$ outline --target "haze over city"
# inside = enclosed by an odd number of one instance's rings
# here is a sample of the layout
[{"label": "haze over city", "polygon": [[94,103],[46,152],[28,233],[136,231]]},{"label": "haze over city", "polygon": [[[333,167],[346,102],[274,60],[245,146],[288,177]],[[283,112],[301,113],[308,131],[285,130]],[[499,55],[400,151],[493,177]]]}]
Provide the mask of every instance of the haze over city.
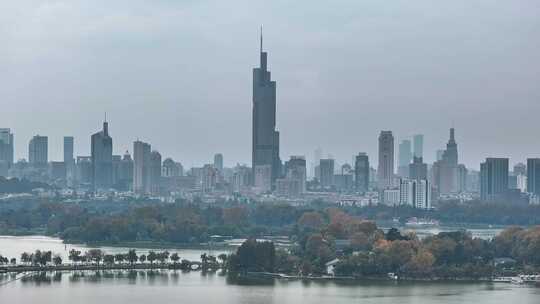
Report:
[{"label": "haze over city", "polygon": [[15,158],[27,158],[28,140],[37,134],[49,136],[50,160],[62,159],[62,136],[75,136],[75,155],[90,155],[90,135],[101,128],[104,112],[108,113],[115,155],[130,149],[137,138],[149,142],[165,156],[170,156],[189,166],[207,163],[215,152],[223,152],[226,166],[250,162],[252,70],[258,63],[259,25],[264,25],[265,44],[273,77],[277,82],[277,127],[281,133],[281,156],[306,155],[309,161],[318,146],[342,163],[347,162],[359,151],[368,152],[373,162],[377,162],[377,137],[380,130],[393,130],[397,142],[418,132],[425,135],[424,160],[433,162],[436,150],[445,148],[450,126],[456,127],[456,139],[460,146],[460,162],[477,169],[486,156],[510,157],[511,163],[522,162],[540,149],[537,132],[540,92],[540,20],[537,15],[540,3],[533,0],[515,2],[469,1],[462,0],[443,3],[428,1],[334,1],[330,4],[310,1],[205,1],[16,1],[0,4],[0,47],[2,123],[15,133]]}]

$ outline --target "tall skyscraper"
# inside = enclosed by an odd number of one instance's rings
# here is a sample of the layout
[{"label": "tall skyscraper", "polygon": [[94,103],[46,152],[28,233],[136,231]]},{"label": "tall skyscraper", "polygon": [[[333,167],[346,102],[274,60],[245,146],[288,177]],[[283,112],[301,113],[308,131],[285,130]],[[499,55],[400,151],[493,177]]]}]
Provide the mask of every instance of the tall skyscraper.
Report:
[{"label": "tall skyscraper", "polygon": [[378,149],[379,152],[378,167],[377,171],[378,175],[378,184],[379,190],[385,189],[393,186],[394,172],[394,139],[392,131],[381,131],[378,141],[379,142]]},{"label": "tall skyscraper", "polygon": [[330,187],[334,185],[334,159],[321,159],[320,162],[320,183],[322,187]]},{"label": "tall skyscraper", "polygon": [[13,134],[9,128],[0,128],[0,162],[5,162],[9,168],[14,162],[14,138]]},{"label": "tall skyscraper", "polygon": [[151,152],[150,161],[150,187],[151,193],[156,194],[160,193],[161,178],[162,166],[162,159],[161,154],[157,151],[153,151]]},{"label": "tall skyscraper", "polygon": [[369,187],[370,177],[369,179],[370,172],[369,159],[367,153],[359,153],[355,158],[355,171],[354,169],[355,176],[355,185],[356,191],[363,193],[369,191]]},{"label": "tall skyscraper", "polygon": [[29,145],[29,163],[34,166],[46,166],[48,162],[48,137],[44,136],[36,135],[30,140]]},{"label": "tall skyscraper", "polygon": [[109,189],[112,187],[113,179],[113,159],[112,155],[113,149],[113,144],[111,136],[109,134],[108,123],[105,119],[103,123],[103,129],[91,136],[91,149],[92,171],[92,181],[93,191],[97,191],[99,189]]},{"label": "tall skyscraper", "polygon": [[413,155],[412,154],[411,145],[411,141],[409,140],[402,140],[400,144],[399,145],[399,160],[398,175],[401,177],[407,177],[409,174],[408,169],[409,171],[409,164],[411,163]]},{"label": "tall skyscraper", "polygon": [[531,193],[535,195],[540,196],[540,158],[530,158],[528,159],[527,160],[527,192]]},{"label": "tall skyscraper", "polygon": [[127,150],[121,160],[119,164],[118,172],[117,177],[117,183],[119,187],[123,190],[128,190],[132,189],[133,183],[133,177],[134,165],[133,160],[131,156]]},{"label": "tall skyscraper", "polygon": [[220,153],[218,153],[214,155],[214,167],[218,170],[220,174],[223,174],[223,155]]},{"label": "tall skyscraper", "polygon": [[509,161],[508,158],[487,158],[485,162],[481,163],[480,180],[480,188],[481,200],[486,201],[495,201],[508,192]]},{"label": "tall skyscraper", "polygon": [[151,163],[151,148],[150,144],[140,141],[135,141],[133,150],[134,154],[133,156],[134,160],[133,175],[133,192],[145,194],[151,191],[150,171]]},{"label": "tall skyscraper", "polygon": [[413,136],[413,156],[423,158],[423,147],[424,137],[422,134],[418,134]]},{"label": "tall skyscraper", "polygon": [[436,186],[440,194],[456,193],[465,189],[460,189],[458,166],[458,153],[457,144],[455,140],[455,135],[454,128],[450,128],[450,138],[446,146],[446,150],[444,150],[441,156],[441,159],[435,162],[433,166],[434,185]]},{"label": "tall skyscraper", "polygon": [[75,170],[74,147],[74,137],[70,136],[65,136],[64,139],[63,147],[64,157],[64,164],[66,176],[65,177],[68,182],[68,185],[72,185],[71,184],[75,177]]},{"label": "tall skyscraper", "polygon": [[[279,133],[276,129],[276,82],[271,80],[271,74],[267,66],[267,53],[263,51],[263,41],[261,32],[260,51],[260,67],[253,69],[253,103],[252,126],[252,168],[255,176],[257,166],[270,166],[271,184],[273,185],[276,178],[280,176],[281,170],[281,161],[279,155]],[[260,170],[260,173],[264,170]]]}]

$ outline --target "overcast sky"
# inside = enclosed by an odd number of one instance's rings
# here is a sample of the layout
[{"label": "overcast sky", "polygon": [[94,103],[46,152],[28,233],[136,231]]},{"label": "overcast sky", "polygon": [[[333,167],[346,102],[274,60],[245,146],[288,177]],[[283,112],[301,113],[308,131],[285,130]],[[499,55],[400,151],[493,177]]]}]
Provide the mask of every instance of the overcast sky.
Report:
[{"label": "overcast sky", "polygon": [[76,155],[89,155],[90,134],[100,129],[105,110],[108,114],[116,154],[132,149],[132,142],[138,138],[151,143],[164,157],[172,157],[187,166],[209,163],[215,152],[223,152],[226,165],[251,162],[251,69],[258,64],[258,34],[260,24],[264,25],[264,39],[273,78],[277,81],[278,127],[281,133],[281,158],[286,159],[290,154],[312,157],[314,148],[320,147],[343,163],[360,151],[367,151],[375,168],[378,134],[382,129],[394,131],[397,142],[416,133],[425,133],[425,159],[433,161],[436,149],[443,148],[448,138],[448,128],[455,125],[461,163],[477,168],[485,156],[508,156],[513,164],[533,156],[540,157],[540,0],[460,0],[444,1],[422,0],[336,0],[332,1],[292,0],[215,0],[3,0],[0,4],[0,127],[11,127],[15,133],[16,158],[27,158],[27,143],[33,134],[49,135],[50,160],[62,159],[62,135],[74,135]]}]

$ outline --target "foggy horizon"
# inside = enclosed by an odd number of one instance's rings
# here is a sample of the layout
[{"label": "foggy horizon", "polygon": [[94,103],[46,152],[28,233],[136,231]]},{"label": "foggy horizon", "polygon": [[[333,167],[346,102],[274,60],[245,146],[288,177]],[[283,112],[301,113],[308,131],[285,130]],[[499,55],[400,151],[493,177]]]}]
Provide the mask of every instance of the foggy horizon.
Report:
[{"label": "foggy horizon", "polygon": [[173,2],[118,1],[113,4],[103,1],[56,1],[52,3],[38,0],[1,4],[0,39],[6,42],[0,50],[0,67],[6,72],[0,74],[3,117],[0,128],[11,128],[15,137],[15,159],[27,158],[29,138],[37,134],[49,136],[49,160],[61,160],[63,136],[75,136],[75,155],[90,155],[90,135],[100,130],[106,111],[115,155],[132,150],[135,139],[148,142],[166,158],[170,157],[188,167],[211,163],[214,153],[223,153],[226,166],[251,162],[252,69],[258,66],[260,25],[264,25],[264,48],[268,53],[268,66],[277,85],[277,130],[281,132],[280,157],[285,161],[292,155],[304,155],[311,164],[314,149],[319,147],[343,165],[359,152],[367,152],[373,167],[377,161],[377,138],[381,130],[392,130],[395,138],[396,162],[399,141],[424,133],[424,160],[433,163],[437,149],[443,149],[449,137],[448,129],[455,126],[460,162],[475,170],[486,157],[509,157],[511,165],[540,155],[540,141],[536,133],[540,103],[540,59],[540,20],[536,17],[540,3],[531,0],[518,3],[491,3],[487,1],[456,1],[434,5],[428,1],[385,3],[377,1],[341,1],[330,4],[289,3],[285,1]]}]

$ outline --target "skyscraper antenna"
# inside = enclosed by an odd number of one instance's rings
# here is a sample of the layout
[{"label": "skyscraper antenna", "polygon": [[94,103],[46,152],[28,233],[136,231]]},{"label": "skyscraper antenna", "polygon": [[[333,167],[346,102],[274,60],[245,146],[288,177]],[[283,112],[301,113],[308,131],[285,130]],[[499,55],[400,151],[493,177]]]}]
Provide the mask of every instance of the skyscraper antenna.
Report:
[{"label": "skyscraper antenna", "polygon": [[263,27],[261,24],[260,31],[260,51],[262,54],[263,50]]},{"label": "skyscraper antenna", "polygon": [[104,115],[104,122],[107,122],[107,113],[105,110]]}]

